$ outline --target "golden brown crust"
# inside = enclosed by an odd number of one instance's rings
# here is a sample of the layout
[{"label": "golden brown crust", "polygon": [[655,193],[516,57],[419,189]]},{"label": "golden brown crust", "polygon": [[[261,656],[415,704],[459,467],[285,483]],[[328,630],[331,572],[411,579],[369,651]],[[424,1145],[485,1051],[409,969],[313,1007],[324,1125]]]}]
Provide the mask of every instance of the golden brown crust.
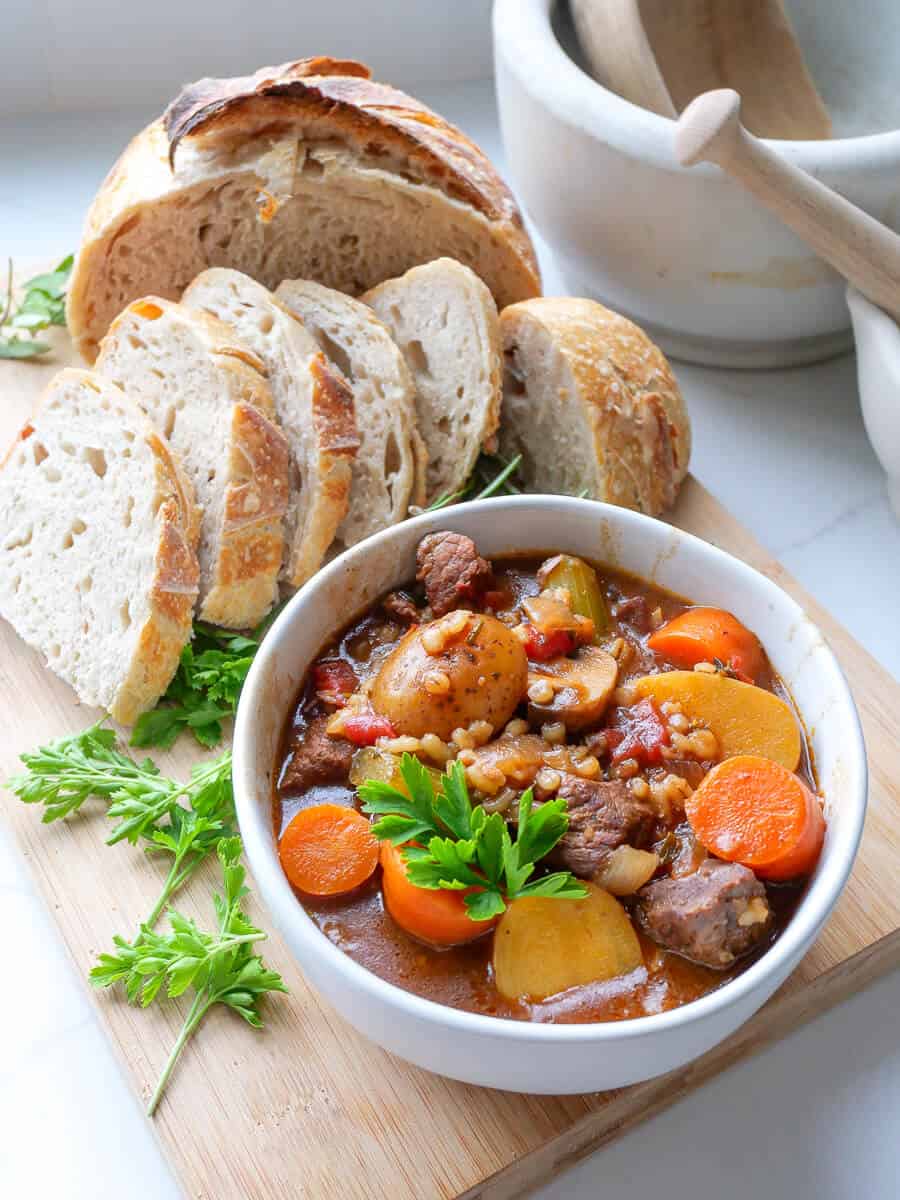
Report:
[{"label": "golden brown crust", "polygon": [[[205,79],[184,89],[164,115],[135,137],[108,174],[89,211],[67,299],[68,325],[84,357],[92,362],[106,317],[97,295],[117,239],[141,220],[143,206],[165,201],[194,187],[199,198],[211,183],[220,186],[230,173],[253,172],[253,160],[245,152],[259,136],[261,156],[282,135],[285,158],[277,170],[289,192],[298,148],[317,143],[344,145],[364,165],[396,173],[402,180],[428,186],[471,208],[485,222],[482,237],[492,240],[499,258],[491,283],[499,303],[541,293],[540,275],[535,253],[515,200],[487,157],[463,133],[415,99],[390,86],[371,80],[363,64],[322,58],[301,60],[236,79]],[[192,141],[211,153],[186,165],[176,150]],[[181,279],[170,294],[160,280],[153,287],[176,299],[186,280]]]},{"label": "golden brown crust", "polygon": [[163,119],[169,142],[170,164],[180,140],[188,134],[242,132],[248,120],[270,128],[302,117],[306,123],[325,118],[327,125],[360,152],[382,157],[390,153],[406,159],[422,172],[422,178],[456,199],[464,201],[493,220],[508,223],[523,234],[516,249],[535,275],[535,292],[540,291],[538,264],[514,197],[485,154],[459,130],[422,103],[390,85],[372,80],[365,64],[319,58],[263,68],[247,78],[205,79],[186,87],[168,108]]},{"label": "golden brown crust", "polygon": [[514,340],[517,323],[532,318],[544,328],[568,364],[592,431],[597,468],[593,497],[656,515],[671,507],[688,469],[691,445],[690,423],[683,398],[665,356],[636,324],[589,299],[547,297],[529,300],[509,306],[500,314],[506,347]]},{"label": "golden brown crust", "polygon": [[289,453],[287,439],[278,427],[252,404],[236,404],[233,409],[229,483],[226,494],[215,584],[206,597],[200,615],[203,620],[233,628],[252,627],[263,618],[277,598],[279,573],[284,549],[283,519],[287,509],[289,480]]},{"label": "golden brown crust", "polygon": [[166,690],[178,666],[181,653],[191,636],[193,607],[198,593],[199,569],[196,553],[196,530],[198,523],[191,485],[178,466],[167,445],[157,434],[148,428],[146,440],[157,461],[157,489],[161,498],[157,514],[158,539],[156,557],[156,573],[150,593],[150,613],[141,631],[128,673],[118,689],[110,707],[110,715],[121,724],[131,725],[141,713],[152,707]]},{"label": "golden brown crust", "polygon": [[353,75],[370,78],[369,67],[353,60],[338,60],[325,56],[317,56],[274,67],[263,67],[248,77],[204,78],[185,86],[165,110],[162,120],[169,142],[169,164],[174,168],[175,151],[181,139],[217,117],[234,104],[254,96],[290,96],[296,84],[302,79],[310,76]]},{"label": "golden brown crust", "polygon": [[310,370],[314,381],[313,404],[313,417],[318,437],[318,443],[323,453],[354,457],[359,448],[360,442],[355,420],[353,392],[346,381],[328,361],[324,353],[320,352],[310,362]]},{"label": "golden brown crust", "polygon": [[326,502],[317,506],[317,521],[308,523],[305,534],[295,547],[288,573],[289,583],[298,588],[318,569],[348,508],[352,478],[352,461],[358,450],[360,443],[355,421],[353,393],[343,377],[331,366],[323,353],[319,352],[311,360],[309,369],[313,380],[312,410],[318,450],[317,456],[318,482],[314,485]]}]

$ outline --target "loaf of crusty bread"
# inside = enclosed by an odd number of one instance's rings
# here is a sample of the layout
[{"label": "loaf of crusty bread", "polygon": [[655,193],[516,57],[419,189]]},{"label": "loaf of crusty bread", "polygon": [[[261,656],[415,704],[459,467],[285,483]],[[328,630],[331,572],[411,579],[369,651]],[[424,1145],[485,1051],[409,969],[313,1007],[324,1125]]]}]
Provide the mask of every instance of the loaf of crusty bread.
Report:
[{"label": "loaf of crusty bread", "polygon": [[366,304],[310,280],[284,281],[276,290],[275,297],[300,318],[331,363],[339,369],[353,389],[355,414],[361,445],[352,465],[352,479],[348,511],[328,552],[333,555],[405,517],[410,503],[423,503],[425,455],[416,427],[414,386],[404,358],[387,329]]},{"label": "loaf of crusty bread", "polygon": [[131,142],[104,182],[89,211],[67,301],[68,327],[89,362],[110,322],[128,302],[149,292],[176,299],[194,276],[211,265],[243,270],[273,289],[284,278],[311,278],[354,295],[417,264],[447,253],[470,265],[487,283],[500,306],[541,293],[536,258],[514,199],[484,154],[456,128],[404,93],[371,79],[365,65],[322,57],[262,69],[250,77],[201,80],[185,88],[164,114]]},{"label": "loaf of crusty bread", "polygon": [[466,483],[483,445],[490,442],[497,430],[501,403],[502,361],[498,314],[491,292],[473,271],[453,259],[443,258],[412,268],[399,278],[388,280],[363,295],[389,330],[405,356],[415,384],[417,425],[428,455],[426,497],[429,503],[444,494],[453,494]]},{"label": "loaf of crusty bread", "polygon": [[221,268],[200,273],[182,295],[183,305],[211,315],[233,327],[240,339],[264,364],[279,423],[287,437],[290,451],[290,487],[285,523],[286,550],[281,579],[298,588],[318,569],[348,509],[351,478],[351,464],[359,445],[351,389],[338,370],[331,365],[299,318],[278,302],[266,288],[238,271]]},{"label": "loaf of crusty bread", "polygon": [[691,440],[688,413],[666,358],[639,327],[590,299],[538,298],[506,307],[500,317],[505,363],[500,449],[507,455],[523,454],[520,474],[531,491],[587,496],[655,515],[671,506],[688,468]]},{"label": "loaf of crusty bread", "polygon": [[121,387],[138,402],[175,451],[193,485],[202,514],[198,550],[200,572],[198,617],[217,625],[240,629],[257,625],[276,601],[284,546],[283,520],[288,500],[288,444],[274,420],[274,406],[263,364],[227,325],[206,314],[194,312],[180,304],[151,296],[133,302],[115,319],[101,343],[96,369]]},{"label": "loaf of crusty bread", "polygon": [[45,656],[51,669],[72,686],[84,703],[108,710],[115,719],[128,725],[157,701],[170,682],[189,637],[199,574],[192,536],[197,522],[191,488],[165,441],[120,388],[95,372],[67,368],[54,377],[5,459],[0,475],[0,612],[26,642]]}]

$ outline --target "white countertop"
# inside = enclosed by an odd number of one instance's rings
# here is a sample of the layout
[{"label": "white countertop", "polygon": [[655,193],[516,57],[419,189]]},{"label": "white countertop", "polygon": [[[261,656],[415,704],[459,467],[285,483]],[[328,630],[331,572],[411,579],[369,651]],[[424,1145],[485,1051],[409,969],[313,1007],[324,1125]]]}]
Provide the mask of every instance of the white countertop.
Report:
[{"label": "white countertop", "polygon": [[[756,1200],[760,1192],[776,1198],[835,1200],[861,1193],[869,1200],[893,1200],[898,1194],[897,1128],[900,1117],[900,1042],[896,1037],[900,974],[896,974],[706,1087],[588,1160],[540,1193],[547,1200],[613,1196],[620,1200],[644,1200],[664,1188],[669,1200]],[[853,360],[844,358],[814,368],[763,372],[719,371],[675,364],[694,424],[693,472],[894,675],[900,679],[900,640],[897,633],[900,587],[900,527],[890,514],[879,468],[866,441],[859,412]],[[0,985],[0,1196],[87,1200],[126,1195],[132,1200],[173,1200],[181,1194],[112,1055],[82,980],[78,979],[0,814],[0,914],[14,986]],[[113,158],[147,114],[123,111],[20,118],[0,125],[0,256],[52,258],[75,248],[85,208]],[[425,100],[461,125],[503,168],[491,89],[486,83],[418,89]],[[560,291],[550,257],[541,253],[547,292]]]}]

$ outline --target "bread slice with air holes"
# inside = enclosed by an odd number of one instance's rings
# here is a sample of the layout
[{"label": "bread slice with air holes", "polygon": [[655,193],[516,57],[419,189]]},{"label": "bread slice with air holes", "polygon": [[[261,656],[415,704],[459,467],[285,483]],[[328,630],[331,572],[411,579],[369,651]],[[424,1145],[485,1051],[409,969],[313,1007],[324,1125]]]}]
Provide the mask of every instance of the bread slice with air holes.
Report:
[{"label": "bread slice with air holes", "polygon": [[637,325],[590,299],[547,297],[525,301],[504,308],[500,318],[506,366],[500,441],[503,454],[524,456],[519,473],[529,491],[585,495],[656,516],[672,505],[689,466],[691,431],[685,404],[665,356]]},{"label": "bread slice with air holes", "polygon": [[192,612],[198,589],[198,567],[193,540],[196,519],[192,491],[171,450],[134,401],[112,382],[93,371],[66,369],[55,375],[7,454],[0,472],[0,612],[28,644],[44,655],[51,669],[73,687],[83,702],[108,710],[115,720],[128,725],[157,701],[169,684],[191,632]]},{"label": "bread slice with air holes", "polygon": [[283,281],[274,295],[302,320],[328,358],[342,373],[353,389],[356,420],[361,446],[353,462],[349,509],[328,552],[332,555],[374,533],[405,518],[410,504],[424,503],[425,450],[416,428],[414,385],[405,361],[386,327],[366,304],[308,279]]},{"label": "bread slice with air holes", "polygon": [[501,403],[502,359],[497,309],[489,290],[472,270],[451,258],[439,258],[376,286],[362,297],[389,329],[405,357],[415,382],[417,423],[427,451],[426,498],[430,503],[443,494],[456,492],[467,481],[483,445],[490,444],[498,428]]},{"label": "bread slice with air holes", "polygon": [[260,284],[235,270],[215,267],[198,275],[185,291],[181,302],[191,309],[211,314],[233,327],[241,339],[264,363],[278,419],[289,441],[291,477],[285,530],[286,548],[281,577],[287,584],[298,588],[318,569],[348,509],[352,462],[359,446],[352,391],[342,375],[331,365],[304,324]]},{"label": "bread slice with air holes", "polygon": [[288,497],[288,441],[274,420],[274,406],[262,362],[242,343],[231,327],[209,316],[154,296],[132,302],[114,321],[102,341],[95,368],[127,391],[168,439],[192,483],[201,511],[198,551],[200,571],[199,618],[217,625],[239,629],[257,625],[276,601],[284,546],[283,523]]}]

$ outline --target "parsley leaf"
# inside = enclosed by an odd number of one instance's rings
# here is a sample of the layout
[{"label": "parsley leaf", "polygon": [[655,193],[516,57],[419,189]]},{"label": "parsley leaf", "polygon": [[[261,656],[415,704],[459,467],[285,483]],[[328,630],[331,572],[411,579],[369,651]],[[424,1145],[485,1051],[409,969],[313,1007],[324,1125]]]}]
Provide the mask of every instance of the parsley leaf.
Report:
[{"label": "parsley leaf", "polygon": [[242,844],[238,836],[220,840],[217,849],[223,876],[223,894],[213,897],[218,923],[214,933],[200,929],[194,921],[173,910],[168,911],[169,933],[157,933],[145,922],[134,942],[115,937],[116,953],[101,955],[90,976],[93,986],[106,987],[122,982],[130,1002],[149,1006],[163,991],[170,999],[192,991],[193,998],[180,1032],[148,1106],[148,1116],[154,1113],[182,1050],[210,1009],[218,1003],[233,1010],[255,1029],[263,1026],[258,1007],[260,999],[268,992],[287,991],[280,974],[268,969],[253,947],[268,936],[251,922],[241,905],[248,892],[240,859]]},{"label": "parsley leaf", "polygon": [[[10,258],[8,265],[6,297],[0,316],[0,358],[23,359],[38,356],[50,350],[50,344],[35,340],[34,334],[49,327],[65,325],[65,295],[73,263],[73,256],[69,255],[51,272],[35,276],[23,285],[24,294],[18,307],[14,309],[13,288],[13,264]],[[22,332],[28,333],[28,337],[21,337]]]},{"label": "parsley leaf", "polygon": [[171,748],[183,729],[189,729],[198,743],[205,748],[215,747],[223,737],[223,721],[234,715],[242,687],[263,637],[280,610],[279,605],[251,634],[239,634],[200,622],[194,624],[192,641],[183,649],[177,672],[157,707],[139,717],[132,732],[131,746],[144,748],[148,747]]},{"label": "parsley leaf", "polygon": [[91,796],[107,801],[107,816],[118,820],[106,843],[147,841],[148,853],[170,853],[173,861],[161,894],[146,924],[153,925],[172,894],[179,889],[221,839],[233,835],[234,809],[230,752],[195,767],[187,784],[161,775],[151,759],[139,764],[116,749],[114,731],[97,724],[75,735],[59,739],[21,757],[28,772],[8,780],[8,787],[26,803],[43,803],[45,824],[66,817],[79,810]]},{"label": "parsley leaf", "polygon": [[[534,807],[531,788],[520,797],[516,841],[512,840],[507,824],[500,813],[487,814],[482,806],[472,806],[463,765],[457,762],[450,766],[436,793],[431,774],[413,755],[403,754],[399,768],[406,791],[380,781],[368,780],[358,789],[363,811],[380,818],[371,828],[376,837],[403,846],[409,882],[426,890],[478,888],[464,897],[467,911],[474,921],[501,915],[509,901],[529,894],[574,899],[587,895],[584,885],[568,872],[556,872],[531,880],[537,864],[560,841],[569,826],[565,800],[557,799]],[[420,846],[403,845],[411,841],[424,843]]]}]

